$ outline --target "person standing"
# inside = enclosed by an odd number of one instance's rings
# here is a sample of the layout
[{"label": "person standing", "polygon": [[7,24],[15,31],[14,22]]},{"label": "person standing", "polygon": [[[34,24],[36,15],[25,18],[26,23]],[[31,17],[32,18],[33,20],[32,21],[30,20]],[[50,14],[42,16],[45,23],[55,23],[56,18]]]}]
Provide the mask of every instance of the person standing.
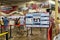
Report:
[{"label": "person standing", "polygon": [[22,18],[24,17],[20,18],[20,28],[22,32],[24,29],[24,18]]},{"label": "person standing", "polygon": [[4,23],[2,18],[0,19],[1,21],[1,34],[3,30],[2,30],[4,27]]},{"label": "person standing", "polygon": [[8,21],[7,17],[3,17],[5,18],[2,18],[4,23],[4,30],[7,31],[9,31],[7,29],[9,21]]},{"label": "person standing", "polygon": [[11,29],[14,29],[14,25],[15,23],[13,19],[11,17],[9,20],[9,27],[10,25],[9,29],[11,26]]},{"label": "person standing", "polygon": [[19,33],[20,29],[20,20],[19,22],[20,18],[16,18],[15,21],[15,28],[17,33]]}]

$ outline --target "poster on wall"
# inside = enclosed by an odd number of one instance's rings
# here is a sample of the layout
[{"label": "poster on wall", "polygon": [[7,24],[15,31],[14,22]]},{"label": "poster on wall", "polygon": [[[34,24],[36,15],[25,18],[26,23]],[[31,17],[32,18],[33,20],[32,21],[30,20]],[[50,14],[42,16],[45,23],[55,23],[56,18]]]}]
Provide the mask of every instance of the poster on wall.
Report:
[{"label": "poster on wall", "polygon": [[27,14],[26,15],[26,27],[49,27],[49,21],[50,23],[49,18],[49,13],[30,13],[32,14],[29,13]]}]

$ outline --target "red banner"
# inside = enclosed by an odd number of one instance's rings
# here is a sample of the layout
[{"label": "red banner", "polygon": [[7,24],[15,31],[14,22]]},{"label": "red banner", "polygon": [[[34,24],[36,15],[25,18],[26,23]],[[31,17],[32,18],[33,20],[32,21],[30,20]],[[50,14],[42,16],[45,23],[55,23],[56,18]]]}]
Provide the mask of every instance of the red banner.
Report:
[{"label": "red banner", "polygon": [[17,6],[1,6],[1,7],[0,11],[5,13],[8,14],[16,10],[17,8]]},{"label": "red banner", "polygon": [[50,27],[48,29],[48,40],[52,40],[52,27],[54,27],[54,20],[51,16],[50,19]]},{"label": "red banner", "polygon": [[51,26],[48,30],[48,40],[52,40],[52,28]]}]

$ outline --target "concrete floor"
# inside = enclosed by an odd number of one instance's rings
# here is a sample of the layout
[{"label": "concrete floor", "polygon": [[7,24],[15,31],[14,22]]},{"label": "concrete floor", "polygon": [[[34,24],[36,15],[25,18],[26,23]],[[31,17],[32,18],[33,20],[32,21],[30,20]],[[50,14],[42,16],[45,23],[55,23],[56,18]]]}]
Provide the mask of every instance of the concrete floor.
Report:
[{"label": "concrete floor", "polygon": [[[27,37],[27,33],[28,32],[24,32],[23,34],[19,32],[17,34],[17,31],[13,30],[12,32],[12,36],[13,38],[8,39],[11,40],[47,40],[47,29],[42,29],[40,32],[40,28],[33,28],[32,34],[34,35],[30,35],[31,33],[30,29],[29,32],[28,33],[29,33]],[[5,40],[5,36],[1,37],[0,36],[0,40]],[[16,28],[16,30],[17,30],[17,29]]]}]

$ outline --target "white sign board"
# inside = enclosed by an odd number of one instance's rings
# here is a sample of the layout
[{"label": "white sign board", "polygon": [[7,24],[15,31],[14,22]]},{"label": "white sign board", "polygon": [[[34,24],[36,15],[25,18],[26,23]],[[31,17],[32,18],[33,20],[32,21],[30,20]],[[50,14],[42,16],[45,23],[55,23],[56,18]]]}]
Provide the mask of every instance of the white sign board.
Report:
[{"label": "white sign board", "polygon": [[50,23],[49,18],[49,13],[30,13],[32,14],[29,13],[27,14],[26,15],[26,27],[49,27],[49,21]]}]

